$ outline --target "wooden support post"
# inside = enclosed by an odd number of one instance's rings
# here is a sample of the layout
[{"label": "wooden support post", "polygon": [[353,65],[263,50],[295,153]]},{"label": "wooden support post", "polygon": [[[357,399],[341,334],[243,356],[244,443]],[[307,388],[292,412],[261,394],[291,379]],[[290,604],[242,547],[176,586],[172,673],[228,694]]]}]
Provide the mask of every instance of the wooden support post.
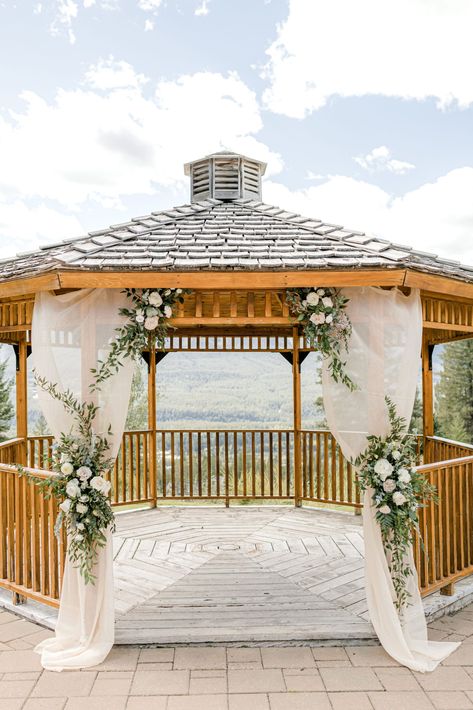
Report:
[{"label": "wooden support post", "polygon": [[301,446],[301,380],[300,376],[301,372],[301,368],[299,348],[299,330],[296,325],[293,329],[293,350],[292,354],[293,382],[293,419],[294,441],[294,490],[295,506],[299,508],[302,504],[302,469]]},{"label": "wooden support post", "polygon": [[430,345],[424,335],[422,346],[422,380],[423,418],[424,450],[424,463],[432,463],[430,448],[427,442],[427,437],[434,436],[434,409],[433,386],[433,379],[432,358],[434,345]]},{"label": "wooden support post", "polygon": [[157,482],[156,459],[157,436],[156,431],[156,362],[155,341],[150,336],[149,343],[148,380],[148,428],[150,432],[149,463],[150,498],[152,507],[156,507],[157,503]]},{"label": "wooden support post", "polygon": [[453,596],[455,592],[454,582],[453,584],[453,582],[446,585],[440,589],[440,594],[442,595],[449,596]]},{"label": "wooden support post", "polygon": [[17,437],[23,439],[19,456],[20,460],[16,462],[23,465],[27,465],[27,438],[28,434],[27,425],[27,362],[28,350],[25,336],[19,341],[17,353],[16,380],[16,423]]}]

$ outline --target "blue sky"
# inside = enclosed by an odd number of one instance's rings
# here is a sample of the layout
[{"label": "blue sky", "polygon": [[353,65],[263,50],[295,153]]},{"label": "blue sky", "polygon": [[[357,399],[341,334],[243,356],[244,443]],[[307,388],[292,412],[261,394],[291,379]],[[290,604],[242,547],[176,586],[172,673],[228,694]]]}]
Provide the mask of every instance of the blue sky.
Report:
[{"label": "blue sky", "polygon": [[467,0],[305,0],[148,0],[0,0],[0,255],[9,255],[188,200],[188,187],[181,164],[223,147],[268,161],[268,171],[263,196],[267,202],[473,263],[473,84],[471,80],[473,4]]}]

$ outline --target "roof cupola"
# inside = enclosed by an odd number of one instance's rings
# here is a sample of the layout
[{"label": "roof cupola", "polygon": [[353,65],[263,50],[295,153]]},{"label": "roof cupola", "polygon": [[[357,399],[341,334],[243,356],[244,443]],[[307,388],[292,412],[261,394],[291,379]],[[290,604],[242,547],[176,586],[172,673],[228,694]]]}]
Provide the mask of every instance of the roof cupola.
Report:
[{"label": "roof cupola", "polygon": [[226,201],[232,201],[243,198],[248,199],[261,200],[261,176],[265,173],[266,163],[249,158],[243,155],[227,151],[222,151],[208,155],[202,159],[187,163],[184,167],[185,175],[190,175],[191,181],[191,202],[196,202],[210,198]]}]

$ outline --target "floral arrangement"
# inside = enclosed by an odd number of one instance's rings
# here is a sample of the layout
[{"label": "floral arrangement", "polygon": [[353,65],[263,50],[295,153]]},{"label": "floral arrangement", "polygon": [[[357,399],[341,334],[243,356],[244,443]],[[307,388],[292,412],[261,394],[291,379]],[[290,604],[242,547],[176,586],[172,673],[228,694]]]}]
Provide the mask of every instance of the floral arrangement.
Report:
[{"label": "floral arrangement", "polygon": [[331,375],[336,382],[343,382],[351,391],[357,388],[345,371],[345,363],[342,359],[342,350],[347,350],[352,328],[349,318],[344,311],[348,302],[338,289],[330,288],[299,288],[286,291],[286,299],[291,309],[291,313],[297,317],[297,322],[303,326],[304,333],[312,346],[317,346],[323,357],[328,359]]},{"label": "floral arrangement", "polygon": [[365,451],[353,462],[358,472],[357,482],[362,491],[372,491],[372,500],[376,510],[376,519],[380,526],[383,544],[396,596],[396,607],[400,613],[408,603],[407,579],[412,573],[408,553],[414,537],[414,531],[418,531],[418,509],[421,504],[435,498],[435,488],[429,484],[424,476],[416,471],[415,443],[413,437],[408,435],[406,421],[397,415],[394,403],[386,397],[391,432],[386,437],[368,436],[368,445]]},{"label": "floral arrangement", "polygon": [[91,403],[80,404],[71,391],[60,392],[56,385],[36,375],[36,383],[54,398],[62,403],[66,411],[73,415],[75,422],[74,433],[62,433],[58,442],[53,445],[52,468],[56,475],[43,479],[28,475],[30,479],[40,487],[48,498],[53,496],[62,500],[59,506],[59,513],[55,525],[55,531],[57,535],[64,523],[68,537],[68,556],[73,563],[77,564],[86,583],[95,582],[93,571],[97,558],[99,548],[105,546],[107,529],[114,530],[114,518],[108,497],[111,483],[104,478],[104,473],[109,470],[113,462],[107,455],[109,444],[106,438],[95,434],[93,430],[93,424],[98,407]]},{"label": "floral arrangement", "polygon": [[99,362],[97,368],[91,369],[95,381],[91,387],[92,391],[99,389],[101,383],[117,372],[121,366],[123,357],[138,358],[147,347],[164,348],[169,326],[167,320],[172,317],[175,304],[184,300],[183,295],[191,291],[179,289],[128,289],[124,291],[132,303],[130,307],[120,309],[120,314],[127,317],[127,322],[116,330],[116,336],[112,339],[108,357],[104,360]]}]

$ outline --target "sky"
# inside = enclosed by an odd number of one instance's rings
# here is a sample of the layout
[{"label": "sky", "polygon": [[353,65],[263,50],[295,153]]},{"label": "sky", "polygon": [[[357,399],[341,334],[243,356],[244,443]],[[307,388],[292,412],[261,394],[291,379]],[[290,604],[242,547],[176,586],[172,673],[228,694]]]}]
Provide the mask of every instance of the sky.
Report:
[{"label": "sky", "polygon": [[0,257],[9,256],[189,201],[189,186],[182,164],[223,148],[268,162],[262,197],[267,203],[473,264],[473,1],[465,0],[208,0],[0,0]]}]

